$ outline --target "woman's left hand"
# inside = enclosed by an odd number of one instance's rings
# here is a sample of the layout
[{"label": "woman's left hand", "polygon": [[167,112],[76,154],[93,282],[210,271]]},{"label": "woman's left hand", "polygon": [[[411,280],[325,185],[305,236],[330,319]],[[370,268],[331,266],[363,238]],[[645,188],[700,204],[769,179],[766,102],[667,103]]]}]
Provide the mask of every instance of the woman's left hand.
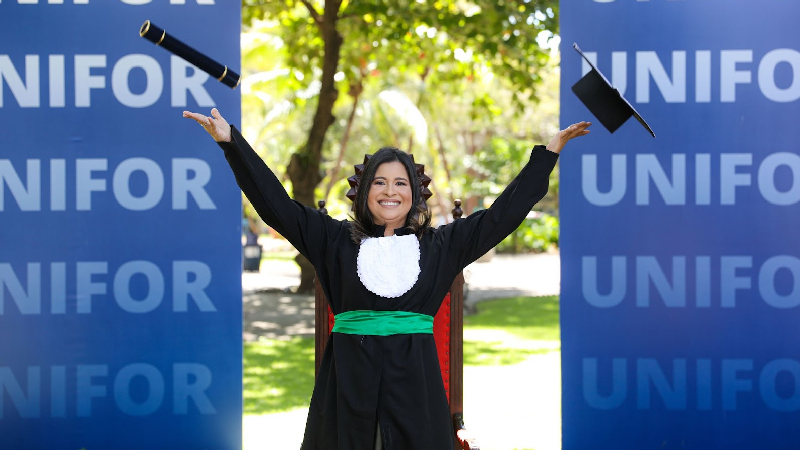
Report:
[{"label": "woman's left hand", "polygon": [[546,148],[555,153],[560,153],[561,151],[568,141],[576,137],[583,136],[591,132],[587,129],[592,123],[585,121],[573,124],[563,130],[559,131],[550,141]]}]

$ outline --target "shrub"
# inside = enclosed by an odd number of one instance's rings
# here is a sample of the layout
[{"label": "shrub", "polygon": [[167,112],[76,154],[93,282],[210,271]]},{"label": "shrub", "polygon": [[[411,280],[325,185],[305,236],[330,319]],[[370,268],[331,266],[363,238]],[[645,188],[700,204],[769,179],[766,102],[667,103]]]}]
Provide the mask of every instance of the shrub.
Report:
[{"label": "shrub", "polygon": [[526,218],[520,226],[496,247],[496,251],[499,253],[517,254],[522,253],[538,253],[550,251],[558,248],[559,230],[559,221],[557,217],[548,214],[540,213],[532,213],[533,217]]}]

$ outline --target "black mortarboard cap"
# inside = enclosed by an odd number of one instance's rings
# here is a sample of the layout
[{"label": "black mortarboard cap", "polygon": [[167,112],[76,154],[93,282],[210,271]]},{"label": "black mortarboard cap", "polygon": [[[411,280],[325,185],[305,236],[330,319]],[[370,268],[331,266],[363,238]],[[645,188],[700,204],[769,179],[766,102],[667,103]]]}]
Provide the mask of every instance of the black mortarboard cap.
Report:
[{"label": "black mortarboard cap", "polygon": [[654,132],[641,116],[615,87],[611,86],[609,82],[580,49],[575,42],[572,47],[590,64],[591,70],[572,86],[572,90],[581,101],[600,122],[606,128],[613,133],[633,115],[651,134],[655,138]]}]

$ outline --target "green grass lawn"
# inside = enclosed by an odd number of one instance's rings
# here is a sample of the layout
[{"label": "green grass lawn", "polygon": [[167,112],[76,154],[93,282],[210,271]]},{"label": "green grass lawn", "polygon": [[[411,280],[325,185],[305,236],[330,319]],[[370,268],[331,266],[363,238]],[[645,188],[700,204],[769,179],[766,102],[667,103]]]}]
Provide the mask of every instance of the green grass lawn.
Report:
[{"label": "green grass lawn", "polygon": [[477,304],[477,314],[464,318],[464,364],[476,366],[481,365],[510,365],[520,363],[532,355],[560,350],[559,304],[557,295],[547,297],[517,297],[487,301]]},{"label": "green grass lawn", "polygon": [[497,329],[505,331],[525,340],[560,341],[559,312],[558,296],[548,296],[546,297],[515,297],[481,302],[477,304],[477,314],[464,317],[464,330],[479,329]]},{"label": "green grass lawn", "polygon": [[267,340],[256,342],[245,342],[244,347],[244,375],[243,380],[244,414],[267,414],[285,411],[308,405],[314,384],[314,338],[298,338],[288,340]]},{"label": "green grass lawn", "polygon": [[[464,365],[507,365],[520,363],[530,356],[559,350],[559,311],[558,297],[516,297],[478,303],[478,313],[464,318]],[[290,340],[270,340],[244,343],[244,414],[267,414],[285,411],[308,405],[314,384],[314,338],[295,338]]]}]

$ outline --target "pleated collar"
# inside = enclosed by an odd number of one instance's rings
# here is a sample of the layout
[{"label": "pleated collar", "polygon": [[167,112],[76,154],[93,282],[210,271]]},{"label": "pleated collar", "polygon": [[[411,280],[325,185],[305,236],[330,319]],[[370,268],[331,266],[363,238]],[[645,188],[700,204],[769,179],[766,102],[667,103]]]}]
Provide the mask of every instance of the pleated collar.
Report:
[{"label": "pleated collar", "polygon": [[384,298],[397,298],[409,291],[417,282],[420,272],[420,243],[416,236],[405,229],[395,229],[395,236],[383,236],[385,226],[376,227],[376,232],[381,233],[377,236],[364,239],[359,246],[357,258],[357,273],[362,284],[370,291]]}]

